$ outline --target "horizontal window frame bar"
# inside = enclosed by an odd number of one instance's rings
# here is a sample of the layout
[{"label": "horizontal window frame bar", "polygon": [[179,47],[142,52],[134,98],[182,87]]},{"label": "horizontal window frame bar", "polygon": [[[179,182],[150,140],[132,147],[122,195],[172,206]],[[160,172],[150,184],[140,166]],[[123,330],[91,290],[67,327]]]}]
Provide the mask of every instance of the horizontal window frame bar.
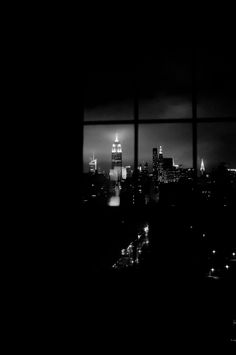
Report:
[{"label": "horizontal window frame bar", "polygon": [[155,123],[159,124],[166,123],[190,123],[197,122],[195,123],[210,122],[212,123],[217,122],[236,122],[236,117],[224,117],[226,118],[218,117],[202,117],[197,119],[191,118],[171,118],[143,119],[139,119],[138,121],[134,119],[132,120],[110,120],[104,121],[106,120],[90,121],[84,121],[83,124],[84,126],[95,125],[114,125],[133,124],[150,124]]}]

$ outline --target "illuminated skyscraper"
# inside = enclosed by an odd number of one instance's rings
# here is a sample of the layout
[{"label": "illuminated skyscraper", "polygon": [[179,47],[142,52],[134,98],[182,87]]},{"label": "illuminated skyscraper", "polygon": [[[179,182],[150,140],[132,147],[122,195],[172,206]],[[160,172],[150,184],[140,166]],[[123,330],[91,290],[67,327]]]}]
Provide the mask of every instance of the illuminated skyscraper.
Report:
[{"label": "illuminated skyscraper", "polygon": [[122,179],[121,178],[122,170],[122,149],[121,144],[118,138],[118,136],[117,134],[114,143],[113,141],[112,150],[112,169],[116,170],[118,175],[118,180]]},{"label": "illuminated skyscraper", "polygon": [[159,151],[157,154],[157,148],[153,148],[153,171],[154,181],[158,182],[159,183],[165,183],[175,181],[175,171],[176,167],[174,167],[173,158],[164,158],[163,155],[163,151],[162,146],[159,147]]},{"label": "illuminated skyscraper", "polygon": [[159,182],[163,182],[164,178],[163,170],[164,168],[164,163],[163,154],[162,147],[161,145],[159,149],[158,164],[158,180]]},{"label": "illuminated skyscraper", "polygon": [[203,159],[201,159],[201,162],[200,171],[202,175],[205,173],[205,168]]},{"label": "illuminated skyscraper", "polygon": [[159,151],[159,159],[163,159],[163,155],[162,146],[160,146]]},{"label": "illuminated skyscraper", "polygon": [[89,163],[89,172],[91,173],[95,173],[97,169],[97,159],[94,158],[94,152],[93,155],[92,159]]}]

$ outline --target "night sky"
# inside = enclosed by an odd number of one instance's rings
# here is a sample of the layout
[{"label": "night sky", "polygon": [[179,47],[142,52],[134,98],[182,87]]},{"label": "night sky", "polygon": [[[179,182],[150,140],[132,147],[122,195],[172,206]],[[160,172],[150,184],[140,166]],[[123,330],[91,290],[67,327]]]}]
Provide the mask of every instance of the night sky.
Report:
[{"label": "night sky", "polygon": [[[139,89],[139,119],[172,118],[191,118],[192,112],[191,101],[192,79],[191,52],[187,48],[169,49],[164,48],[157,53],[138,58],[136,62],[135,71],[131,71],[130,67],[120,66],[101,66],[97,64],[88,71],[85,89],[85,104],[84,117],[85,121],[133,119],[134,76],[137,80]],[[197,117],[215,117],[224,119],[228,116],[236,117],[236,84],[235,55],[228,49],[223,50],[198,48],[196,57],[197,71]],[[148,124],[139,126],[139,162],[152,160],[152,147],[163,144],[164,156],[172,156],[177,164],[181,164],[185,167],[192,167],[191,128],[189,124],[166,124],[156,125]],[[118,133],[122,145],[124,165],[133,165],[134,155],[134,134],[132,125],[115,126],[109,125],[96,126],[85,126],[84,137],[84,171],[88,171],[88,162],[93,152],[98,159],[98,166],[107,170],[111,167],[111,147],[116,133]],[[203,158],[209,169],[223,161],[230,167],[236,168],[236,123],[202,123],[198,125],[198,159]]]},{"label": "night sky", "polygon": [[153,147],[159,147],[161,144],[163,151],[163,157],[170,157],[174,158],[175,164],[183,164],[183,167],[189,168],[192,167],[192,133],[190,124],[165,124],[146,124],[140,125],[139,134],[139,163],[143,163],[147,162],[152,164],[152,151]]}]

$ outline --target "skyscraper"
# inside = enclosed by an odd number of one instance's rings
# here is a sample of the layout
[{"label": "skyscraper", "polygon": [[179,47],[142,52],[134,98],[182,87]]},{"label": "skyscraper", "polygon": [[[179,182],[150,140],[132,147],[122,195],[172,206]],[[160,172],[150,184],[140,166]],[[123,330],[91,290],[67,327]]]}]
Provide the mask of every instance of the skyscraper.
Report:
[{"label": "skyscraper", "polygon": [[203,159],[201,159],[201,162],[200,171],[202,175],[205,173],[205,168]]},{"label": "skyscraper", "polygon": [[113,141],[112,150],[112,169],[116,171],[117,171],[118,179],[119,180],[121,179],[122,171],[122,151],[121,144],[118,138],[118,136],[117,134],[114,143]]},{"label": "skyscraper", "polygon": [[158,151],[157,153],[157,148],[153,148],[153,173],[154,181],[158,182],[159,183],[175,181],[175,170],[176,168],[174,167],[173,158],[165,158],[163,157],[163,153],[162,146],[160,146]]},{"label": "skyscraper", "polygon": [[144,175],[148,175],[148,165],[147,161],[144,165],[143,171]]},{"label": "skyscraper", "polygon": [[97,159],[94,158],[94,152],[93,155],[92,159],[89,163],[89,172],[91,173],[95,173],[97,170]]},{"label": "skyscraper", "polygon": [[157,148],[153,148],[153,174],[154,180],[157,180],[157,173],[158,163],[158,159]]},{"label": "skyscraper", "polygon": [[164,163],[163,154],[162,147],[161,145],[159,149],[158,164],[158,180],[159,182],[163,182],[164,178],[163,170],[164,168]]}]

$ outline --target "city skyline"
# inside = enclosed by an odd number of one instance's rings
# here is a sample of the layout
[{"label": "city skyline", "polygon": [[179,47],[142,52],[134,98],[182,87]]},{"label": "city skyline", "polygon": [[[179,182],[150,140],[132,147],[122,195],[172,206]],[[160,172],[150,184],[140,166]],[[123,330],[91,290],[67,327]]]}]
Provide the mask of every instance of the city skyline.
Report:
[{"label": "city skyline", "polygon": [[[182,124],[176,123],[168,124],[139,124],[139,156],[138,163],[141,164],[147,162],[151,165],[153,148],[162,145],[165,156],[172,157],[176,164],[182,165],[187,168],[192,168],[192,139],[191,124],[186,123]],[[84,161],[84,172],[88,172],[88,164],[94,152],[99,168],[108,172],[111,167],[111,152],[116,133],[117,133],[122,144],[123,158],[123,166],[129,165],[134,166],[134,129],[133,125],[110,125],[104,126],[88,126],[84,128],[84,149],[83,153]],[[226,125],[223,123],[202,123],[198,125],[198,168],[203,157],[207,172],[221,163],[225,162],[229,168],[236,168],[236,150],[235,143],[236,123],[229,123]]]}]

